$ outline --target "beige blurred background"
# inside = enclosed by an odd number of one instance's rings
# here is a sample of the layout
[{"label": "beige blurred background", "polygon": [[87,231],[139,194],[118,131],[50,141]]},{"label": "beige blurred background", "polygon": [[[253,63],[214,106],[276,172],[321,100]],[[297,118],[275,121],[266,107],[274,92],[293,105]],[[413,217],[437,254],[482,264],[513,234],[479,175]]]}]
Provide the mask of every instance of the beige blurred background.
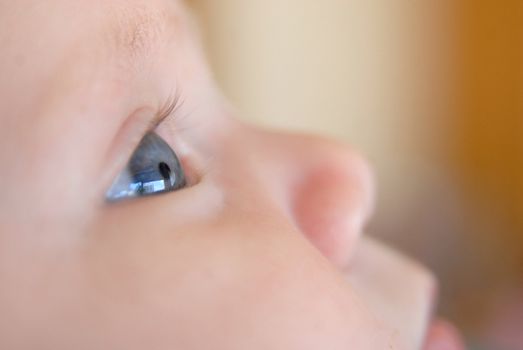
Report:
[{"label": "beige blurred background", "polygon": [[434,269],[442,282],[440,312],[457,323],[464,332],[472,349],[523,350],[523,172],[523,1],[443,0],[190,0],[200,22],[207,52],[219,83],[243,118],[263,125],[327,134],[351,143],[368,157],[375,167],[380,190],[377,213],[368,231],[394,244]]}]

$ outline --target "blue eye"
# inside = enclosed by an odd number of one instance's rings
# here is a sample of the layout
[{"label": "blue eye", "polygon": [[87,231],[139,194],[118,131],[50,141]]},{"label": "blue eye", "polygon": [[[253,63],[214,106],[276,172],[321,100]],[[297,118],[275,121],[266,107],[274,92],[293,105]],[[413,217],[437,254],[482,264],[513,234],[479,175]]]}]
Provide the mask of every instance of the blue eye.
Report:
[{"label": "blue eye", "polygon": [[128,163],[126,167],[118,176],[106,194],[107,201],[115,201],[128,198],[145,196],[150,195],[173,191],[185,187],[186,181],[184,173],[179,160],[176,155],[166,142],[155,133],[149,132],[141,141]]}]

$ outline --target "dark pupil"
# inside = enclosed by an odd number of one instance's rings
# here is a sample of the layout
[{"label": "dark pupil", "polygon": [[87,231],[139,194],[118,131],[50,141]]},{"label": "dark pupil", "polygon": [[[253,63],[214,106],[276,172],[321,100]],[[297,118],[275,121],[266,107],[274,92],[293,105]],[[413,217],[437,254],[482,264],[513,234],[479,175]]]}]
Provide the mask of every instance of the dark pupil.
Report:
[{"label": "dark pupil", "polygon": [[161,174],[165,181],[166,180],[170,180],[171,176],[171,170],[167,163],[161,162],[158,166],[160,174]]}]

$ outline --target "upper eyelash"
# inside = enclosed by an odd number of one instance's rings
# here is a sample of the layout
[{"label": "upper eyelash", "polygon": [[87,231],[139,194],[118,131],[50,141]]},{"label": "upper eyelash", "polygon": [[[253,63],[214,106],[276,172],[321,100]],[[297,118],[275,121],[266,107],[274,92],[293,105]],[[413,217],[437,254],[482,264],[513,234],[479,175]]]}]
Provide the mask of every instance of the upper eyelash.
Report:
[{"label": "upper eyelash", "polygon": [[154,122],[153,129],[163,122],[164,120],[173,115],[179,110],[185,101],[182,97],[181,93],[179,89],[177,89],[175,94],[171,95],[167,101],[167,102],[160,110],[157,117]]}]

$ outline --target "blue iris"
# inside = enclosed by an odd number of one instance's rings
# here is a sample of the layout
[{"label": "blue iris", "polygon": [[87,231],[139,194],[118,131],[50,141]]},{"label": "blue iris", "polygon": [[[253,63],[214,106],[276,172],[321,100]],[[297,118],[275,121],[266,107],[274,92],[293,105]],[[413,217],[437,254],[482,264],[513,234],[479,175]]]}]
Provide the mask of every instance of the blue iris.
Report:
[{"label": "blue iris", "polygon": [[149,132],[144,137],[133,154],[126,167],[118,176],[106,194],[107,201],[115,201],[128,198],[144,196],[174,191],[185,187],[186,181],[184,173],[179,160],[174,152],[167,143],[154,132]]}]

